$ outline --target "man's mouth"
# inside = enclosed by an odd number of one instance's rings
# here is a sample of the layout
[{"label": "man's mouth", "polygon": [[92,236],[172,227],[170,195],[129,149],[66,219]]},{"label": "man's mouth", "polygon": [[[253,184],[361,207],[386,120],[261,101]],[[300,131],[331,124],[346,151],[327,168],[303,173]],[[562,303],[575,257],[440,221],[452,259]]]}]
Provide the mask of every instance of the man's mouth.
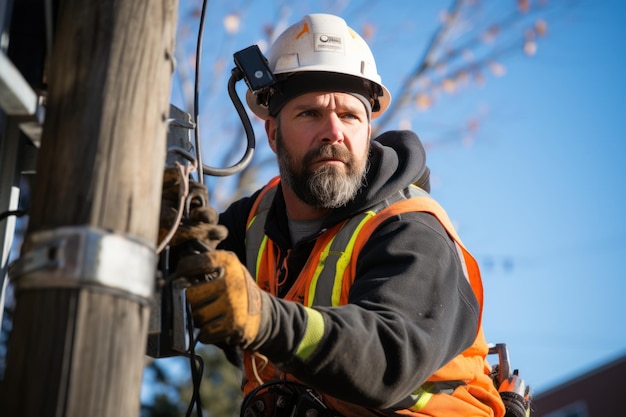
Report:
[{"label": "man's mouth", "polygon": [[315,160],[313,164],[316,165],[340,165],[344,166],[348,164],[343,160],[339,158],[321,158],[316,160]]},{"label": "man's mouth", "polygon": [[339,158],[320,158],[315,162],[340,162],[345,164],[346,163],[343,159]]},{"label": "man's mouth", "polygon": [[315,154],[310,154],[310,166],[338,166],[347,167],[349,164],[350,158],[347,152],[341,149],[335,148],[331,146],[326,146],[319,149]]}]

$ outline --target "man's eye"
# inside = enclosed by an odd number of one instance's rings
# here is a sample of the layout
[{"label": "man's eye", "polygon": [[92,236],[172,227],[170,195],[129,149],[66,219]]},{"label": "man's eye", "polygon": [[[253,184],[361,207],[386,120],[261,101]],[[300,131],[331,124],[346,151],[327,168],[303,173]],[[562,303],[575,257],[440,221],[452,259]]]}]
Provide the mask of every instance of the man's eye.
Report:
[{"label": "man's eye", "polygon": [[343,115],[342,114],[342,118],[349,119],[358,120],[360,119],[358,115],[351,113],[347,113]]}]

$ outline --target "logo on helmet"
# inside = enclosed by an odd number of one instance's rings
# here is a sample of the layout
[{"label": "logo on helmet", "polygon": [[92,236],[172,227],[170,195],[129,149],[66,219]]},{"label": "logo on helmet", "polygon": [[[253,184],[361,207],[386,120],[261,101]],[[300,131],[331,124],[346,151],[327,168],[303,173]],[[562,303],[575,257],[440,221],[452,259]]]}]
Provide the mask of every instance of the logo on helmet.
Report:
[{"label": "logo on helmet", "polygon": [[342,38],[337,36],[327,35],[324,34],[319,36],[320,41],[325,43],[328,42],[339,44],[341,44],[342,40]]},{"label": "logo on helmet", "polygon": [[321,50],[328,51],[343,51],[344,46],[342,37],[333,35],[325,34],[320,34],[316,37],[315,50],[320,52]]}]

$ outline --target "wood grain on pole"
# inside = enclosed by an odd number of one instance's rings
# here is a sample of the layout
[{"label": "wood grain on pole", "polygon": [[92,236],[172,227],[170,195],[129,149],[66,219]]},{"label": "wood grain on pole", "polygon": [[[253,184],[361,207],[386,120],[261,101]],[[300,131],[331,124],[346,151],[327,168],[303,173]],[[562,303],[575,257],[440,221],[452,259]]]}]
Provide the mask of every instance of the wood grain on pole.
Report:
[{"label": "wood grain on pole", "polygon": [[[177,6],[177,0],[65,0],[60,2],[52,57],[48,65],[48,90],[45,121],[27,234],[65,226],[89,226],[126,234],[153,244],[157,236],[161,181],[165,157],[166,121],[168,112]],[[40,288],[20,291],[17,295],[13,329],[10,338],[0,412],[1,416],[137,416],[149,311],[145,304],[123,294],[84,288]]]}]

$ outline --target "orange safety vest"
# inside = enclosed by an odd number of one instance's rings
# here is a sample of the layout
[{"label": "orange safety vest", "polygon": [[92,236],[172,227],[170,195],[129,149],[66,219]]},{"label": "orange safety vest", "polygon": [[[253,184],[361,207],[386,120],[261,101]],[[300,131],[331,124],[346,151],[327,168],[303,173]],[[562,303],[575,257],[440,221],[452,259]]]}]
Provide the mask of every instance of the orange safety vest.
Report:
[{"label": "orange safety vest", "polygon": [[[443,208],[424,191],[416,187],[410,187],[411,198],[402,199],[377,211],[367,211],[338,224],[324,232],[316,241],[311,257],[284,299],[299,302],[306,306],[338,306],[347,304],[349,290],[355,278],[358,255],[370,236],[379,225],[390,217],[401,213],[420,211],[434,215],[444,227],[455,243],[464,267],[464,271],[480,306],[479,327],[474,344],[438,370],[413,392],[412,397],[415,401],[411,407],[399,410],[370,410],[320,393],[329,407],[348,417],[357,416],[403,415],[408,416],[452,416],[501,417],[506,413],[501,398],[490,376],[491,368],[486,359],[489,349],[482,331],[483,290],[478,264],[462,244]],[[261,288],[276,296],[277,286],[274,273],[277,269],[275,249],[264,232],[265,219],[280,181],[277,176],[261,191],[252,208],[248,218],[246,235],[247,267]],[[260,361],[258,356],[251,352],[244,352],[244,365],[246,369],[244,396],[263,383],[280,379],[297,380],[291,375],[282,374],[270,363]]]}]

